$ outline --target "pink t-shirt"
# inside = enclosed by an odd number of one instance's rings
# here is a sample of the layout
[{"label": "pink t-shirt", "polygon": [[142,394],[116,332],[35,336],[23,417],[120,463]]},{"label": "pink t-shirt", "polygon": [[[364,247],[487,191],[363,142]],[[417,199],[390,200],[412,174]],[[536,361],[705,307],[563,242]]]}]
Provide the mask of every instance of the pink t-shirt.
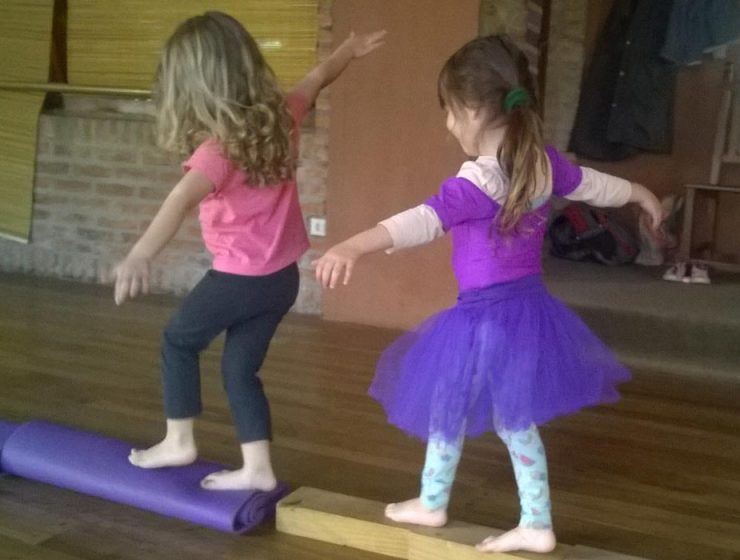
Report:
[{"label": "pink t-shirt", "polygon": [[[200,145],[183,165],[185,171],[196,170],[204,174],[213,184],[213,189],[199,204],[199,216],[204,243],[213,256],[213,268],[218,271],[240,275],[261,276],[273,273],[296,261],[310,247],[298,199],[297,187],[294,179],[270,186],[258,187],[249,185],[247,175],[223,155],[216,141],[208,140]],[[292,133],[292,140],[297,152],[299,126],[308,110],[306,100],[300,95],[291,95],[286,98],[289,111],[295,123]]]}]

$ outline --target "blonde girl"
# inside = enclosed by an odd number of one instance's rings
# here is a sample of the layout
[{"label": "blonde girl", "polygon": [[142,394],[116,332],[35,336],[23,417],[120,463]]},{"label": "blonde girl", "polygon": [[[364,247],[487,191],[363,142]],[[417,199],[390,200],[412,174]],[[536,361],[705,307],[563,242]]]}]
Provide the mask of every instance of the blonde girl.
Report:
[{"label": "blonde girl", "polygon": [[213,254],[213,266],[182,303],[165,328],[161,342],[161,367],[166,423],[165,439],[147,450],[132,450],[129,461],[142,469],[191,464],[197,457],[197,448],[193,433],[194,419],[201,411],[199,355],[219,333],[226,332],[222,361],[223,381],[241,447],[243,466],[237,470],[210,474],[201,483],[206,489],[245,489],[269,491],[277,486],[269,451],[271,430],[269,406],[258,374],[275,330],[297,298],[299,276],[296,262],[309,246],[297,194],[295,174],[299,126],[321,90],[339,76],[351,61],[380,47],[384,32],[351,36],[289,92],[284,95],[253,38],[236,19],[220,12],[209,12],[182,22],[165,44],[156,77],[155,89],[157,138],[162,147],[185,155],[184,175],[169,194],[147,230],[113,271],[116,304],[148,290],[150,263],[177,232],[185,216],[197,205],[205,247]]}]

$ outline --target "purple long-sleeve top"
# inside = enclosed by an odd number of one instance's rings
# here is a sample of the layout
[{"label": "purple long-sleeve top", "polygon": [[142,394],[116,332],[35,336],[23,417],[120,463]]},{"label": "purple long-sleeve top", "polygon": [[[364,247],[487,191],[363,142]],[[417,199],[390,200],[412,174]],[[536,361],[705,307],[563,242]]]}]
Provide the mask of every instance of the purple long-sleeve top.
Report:
[{"label": "purple long-sleeve top", "polygon": [[420,206],[380,222],[389,230],[396,249],[425,243],[445,233],[452,234],[453,249],[452,264],[461,291],[483,287],[541,273],[541,253],[551,205],[551,195],[585,201],[598,206],[620,206],[629,201],[632,185],[627,181],[572,164],[551,146],[546,151],[551,170],[551,185],[547,192],[533,203],[534,209],[524,215],[514,229],[504,234],[496,224],[496,217],[505,202],[510,183],[495,157],[484,157],[464,164],[457,176],[446,179],[437,193]]}]

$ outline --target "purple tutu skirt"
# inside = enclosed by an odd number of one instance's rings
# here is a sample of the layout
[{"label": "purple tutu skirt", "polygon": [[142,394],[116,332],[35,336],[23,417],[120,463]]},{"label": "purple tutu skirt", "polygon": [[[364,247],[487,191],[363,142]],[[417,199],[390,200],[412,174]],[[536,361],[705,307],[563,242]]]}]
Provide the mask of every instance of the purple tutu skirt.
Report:
[{"label": "purple tutu skirt", "polygon": [[628,380],[630,375],[609,350],[574,313],[548,293],[538,274],[521,279],[461,293],[455,306],[431,317],[414,330],[400,337],[381,356],[369,394],[383,405],[390,423],[411,435],[426,441],[431,433],[453,440],[464,430],[467,436],[476,436],[489,431],[517,431],[545,423],[556,417],[572,413],[584,407],[618,400],[617,384]]}]

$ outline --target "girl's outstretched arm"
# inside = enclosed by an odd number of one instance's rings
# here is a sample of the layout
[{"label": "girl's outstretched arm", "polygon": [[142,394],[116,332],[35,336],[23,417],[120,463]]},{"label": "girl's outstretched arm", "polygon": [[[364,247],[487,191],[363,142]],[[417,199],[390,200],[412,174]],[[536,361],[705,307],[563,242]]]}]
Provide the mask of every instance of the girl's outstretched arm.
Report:
[{"label": "girl's outstretched arm", "polygon": [[391,249],[393,245],[393,240],[388,230],[384,226],[379,224],[373,228],[360,233],[332,247],[322,256],[312,263],[316,269],[316,280],[325,288],[335,288],[340,280],[345,286],[349,282],[355,264],[360,257],[366,254]]},{"label": "girl's outstretched arm", "polygon": [[662,206],[658,199],[652,192],[642,185],[638,183],[631,183],[632,189],[629,202],[638,204],[642,210],[650,217],[650,224],[655,231],[659,230],[661,224],[665,218]]},{"label": "girl's outstretched arm", "polygon": [[327,59],[312,69],[293,89],[290,93],[299,93],[306,99],[308,108],[313,105],[320,91],[334,81],[346,68],[353,59],[362,57],[383,45],[386,31],[377,31],[372,33],[356,35],[353,31],[349,36]]},{"label": "girl's outstretched arm", "polygon": [[[580,183],[564,195],[565,199],[581,201],[597,207],[620,207],[628,203],[635,203],[650,217],[650,225],[655,231],[659,229],[664,218],[661,204],[655,195],[643,185],[586,167],[580,167]],[[560,171],[568,170],[571,175],[572,171],[579,168],[560,158],[557,168],[553,167],[554,173],[556,169]],[[558,194],[556,184],[554,183],[555,194]],[[557,181],[554,176],[553,181]]]},{"label": "girl's outstretched arm", "polygon": [[149,269],[151,260],[161,251],[177,232],[185,217],[213,188],[211,181],[199,171],[189,171],[177,184],[166,198],[150,225],[125,258],[112,269],[111,278],[114,282],[114,300],[118,306],[128,298],[132,298],[141,293],[147,293],[149,288]]}]

